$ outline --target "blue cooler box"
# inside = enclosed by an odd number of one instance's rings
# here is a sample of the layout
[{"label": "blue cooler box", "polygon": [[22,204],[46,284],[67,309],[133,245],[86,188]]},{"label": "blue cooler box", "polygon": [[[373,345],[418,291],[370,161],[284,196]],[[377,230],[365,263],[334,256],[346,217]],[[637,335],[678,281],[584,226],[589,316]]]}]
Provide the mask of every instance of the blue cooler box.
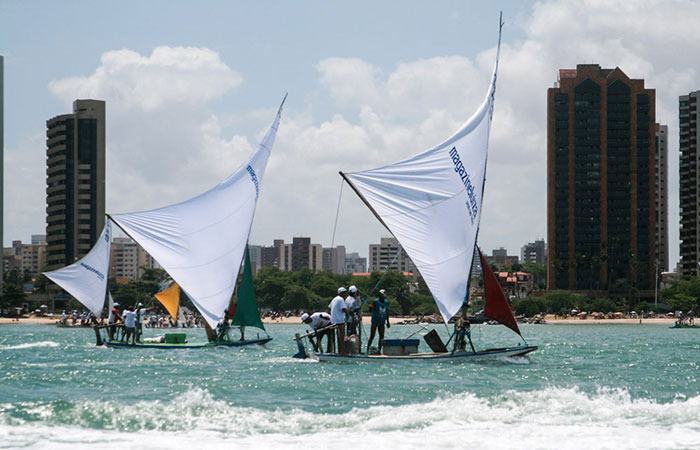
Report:
[{"label": "blue cooler box", "polygon": [[383,342],[383,354],[390,356],[397,356],[413,354],[418,352],[419,339],[385,339]]}]

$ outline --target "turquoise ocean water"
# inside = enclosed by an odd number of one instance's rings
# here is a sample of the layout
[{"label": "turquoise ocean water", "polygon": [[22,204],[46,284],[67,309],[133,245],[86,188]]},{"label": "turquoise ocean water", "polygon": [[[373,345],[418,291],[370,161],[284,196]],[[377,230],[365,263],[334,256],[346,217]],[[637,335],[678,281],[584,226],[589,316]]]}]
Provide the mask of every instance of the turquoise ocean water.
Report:
[{"label": "turquoise ocean water", "polygon": [[[48,325],[4,325],[0,327],[0,448],[130,448],[195,449],[226,445],[231,448],[404,448],[632,449],[700,448],[700,330],[675,330],[659,325],[524,325],[523,332],[528,341],[541,347],[528,358],[500,359],[486,363],[418,362],[339,364],[296,360],[289,357],[296,351],[292,338],[303,326],[268,325],[273,341],[265,347],[193,350],[136,350],[95,347],[92,329],[62,329]],[[517,336],[499,326],[481,326],[473,333],[477,347],[517,344]],[[387,337],[406,337],[420,326],[392,326]],[[190,340],[204,339],[203,330],[188,330]],[[148,329],[146,335],[163,333]]]}]

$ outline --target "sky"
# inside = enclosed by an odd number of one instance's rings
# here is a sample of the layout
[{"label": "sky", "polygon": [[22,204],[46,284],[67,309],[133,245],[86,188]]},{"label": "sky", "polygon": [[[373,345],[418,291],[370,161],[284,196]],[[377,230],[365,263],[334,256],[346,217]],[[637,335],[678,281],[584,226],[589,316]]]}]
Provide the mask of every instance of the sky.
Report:
[{"label": "sky", "polygon": [[504,27],[479,243],[486,252],[501,246],[518,255],[523,244],[546,236],[546,94],[556,81],[558,69],[594,62],[605,68],[619,67],[631,78],[644,78],[646,87],[656,89],[656,121],[669,126],[669,208],[671,269],[678,258],[678,96],[700,89],[700,2],[683,0],[492,1],[364,1],[342,2],[312,1],[127,1],[113,2],[0,0],[0,55],[5,56],[4,245],[45,233],[45,129],[48,118],[72,112],[72,102],[80,97],[106,100],[107,213],[119,213],[150,209],[185,200],[212,187],[236,169],[258,145],[285,94],[289,93],[275,145],[264,178],[249,242],[272,246],[272,239],[306,236],[323,245],[345,245],[348,252],[368,253],[368,245],[389,234],[347,186],[342,190],[338,171],[353,172],[380,166],[418,154],[452,135],[483,100],[495,60],[499,11],[503,11]]}]

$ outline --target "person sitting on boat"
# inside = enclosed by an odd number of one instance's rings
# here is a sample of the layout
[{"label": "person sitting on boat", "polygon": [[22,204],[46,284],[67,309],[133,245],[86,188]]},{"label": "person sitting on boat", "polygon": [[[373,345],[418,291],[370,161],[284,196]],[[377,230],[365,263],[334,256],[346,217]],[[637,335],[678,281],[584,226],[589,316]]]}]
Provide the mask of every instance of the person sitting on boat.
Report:
[{"label": "person sitting on boat", "polygon": [[[317,312],[311,315],[306,313],[302,314],[301,321],[306,324],[311,326],[315,331],[326,327],[331,324],[331,318],[330,314],[323,312]],[[331,353],[331,340],[334,339],[330,330],[325,330],[316,333],[316,341],[311,340],[318,352],[321,352],[321,341],[322,337],[326,336],[327,340],[326,352]]]},{"label": "person sitting on boat", "polygon": [[389,303],[386,297],[386,290],[382,289],[379,292],[379,296],[371,303],[369,307],[371,314],[371,327],[367,347],[367,353],[370,354],[370,347],[375,335],[375,332],[378,331],[379,338],[379,342],[378,346],[379,350],[379,354],[381,354],[384,336],[385,324],[387,328],[390,328],[389,314],[388,311]]},{"label": "person sitting on boat", "polygon": [[132,344],[134,344],[136,339],[135,326],[136,328],[136,316],[137,314],[133,307],[128,306],[125,311],[123,316],[125,333],[124,335],[128,344],[130,336],[132,340]]},{"label": "person sitting on boat", "polygon": [[350,335],[356,334],[360,315],[360,310],[362,303],[359,297],[358,289],[355,285],[351,285],[348,290],[348,294],[345,301],[348,312],[346,319],[347,334]]},{"label": "person sitting on boat", "polygon": [[109,313],[108,322],[109,327],[108,328],[109,339],[113,341],[116,331],[116,324],[122,320],[118,307],[119,307],[119,303],[114,303],[112,308]]},{"label": "person sitting on boat", "polygon": [[347,296],[347,290],[343,287],[338,287],[338,295],[334,297],[329,306],[331,318],[331,324],[337,325],[338,354],[346,355],[344,346],[345,334],[345,315],[348,310],[346,304],[345,299]]}]

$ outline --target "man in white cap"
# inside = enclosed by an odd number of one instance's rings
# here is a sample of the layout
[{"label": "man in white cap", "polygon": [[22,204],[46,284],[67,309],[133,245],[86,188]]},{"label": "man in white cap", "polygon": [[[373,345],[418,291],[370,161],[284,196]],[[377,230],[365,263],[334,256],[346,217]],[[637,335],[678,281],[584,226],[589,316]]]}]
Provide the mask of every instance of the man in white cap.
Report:
[{"label": "man in white cap", "polygon": [[[331,318],[330,314],[323,312],[317,312],[311,315],[306,313],[302,314],[301,321],[306,324],[311,326],[315,331],[323,328],[331,324]],[[330,353],[331,349],[331,340],[333,337],[329,330],[317,332],[315,342],[312,340],[317,351],[320,352],[322,347],[321,344],[321,340],[323,336],[327,337],[326,353]]]},{"label": "man in white cap", "polygon": [[385,290],[381,289],[379,292],[379,296],[370,304],[369,309],[372,314],[371,319],[371,328],[367,346],[367,352],[369,355],[371,344],[378,329],[379,332],[379,352],[381,355],[382,344],[383,344],[385,324],[388,329],[390,325],[388,310],[389,305]]},{"label": "man in white cap", "polygon": [[338,347],[338,353],[342,355],[346,355],[344,346],[345,336],[345,316],[348,310],[344,299],[347,297],[347,290],[343,287],[339,287],[337,296],[333,298],[329,305],[331,320],[331,324],[337,325]]},{"label": "man in white cap", "polygon": [[351,285],[348,289],[348,295],[345,301],[348,312],[346,319],[347,334],[349,335],[356,334],[360,315],[360,311],[362,304],[358,294],[358,290],[355,285]]},{"label": "man in white cap", "polygon": [[116,329],[116,324],[122,320],[118,307],[121,305],[115,302],[109,314],[108,318],[108,322],[109,326],[108,329],[109,339],[114,340]]}]

